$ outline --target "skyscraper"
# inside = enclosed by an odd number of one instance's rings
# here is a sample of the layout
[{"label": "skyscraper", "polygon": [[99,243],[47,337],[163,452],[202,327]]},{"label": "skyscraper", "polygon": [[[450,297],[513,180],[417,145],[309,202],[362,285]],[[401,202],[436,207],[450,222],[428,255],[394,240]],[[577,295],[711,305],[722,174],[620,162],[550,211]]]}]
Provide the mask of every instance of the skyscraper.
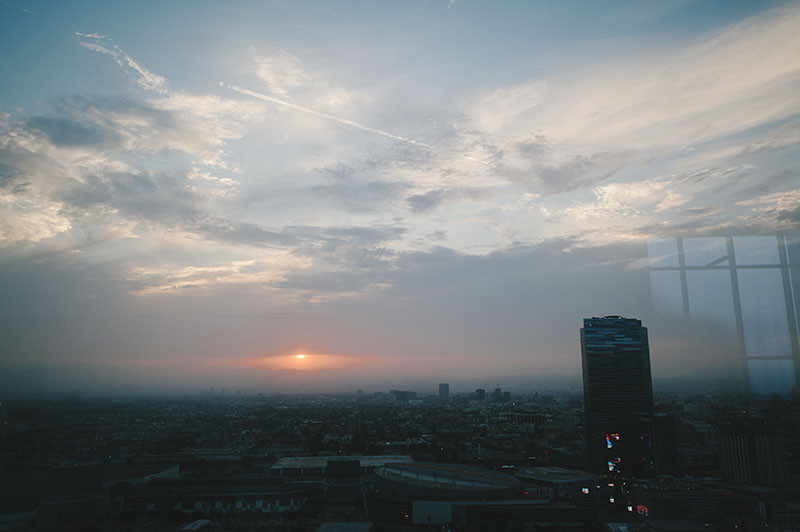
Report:
[{"label": "skyscraper", "polygon": [[616,472],[628,475],[648,474],[654,470],[653,433],[653,401],[647,330],[638,319],[631,319],[618,316],[584,318],[584,326],[580,331],[584,391],[585,423],[589,468],[595,472]]},{"label": "skyscraper", "polygon": [[449,383],[439,383],[439,400],[444,403],[449,402]]}]

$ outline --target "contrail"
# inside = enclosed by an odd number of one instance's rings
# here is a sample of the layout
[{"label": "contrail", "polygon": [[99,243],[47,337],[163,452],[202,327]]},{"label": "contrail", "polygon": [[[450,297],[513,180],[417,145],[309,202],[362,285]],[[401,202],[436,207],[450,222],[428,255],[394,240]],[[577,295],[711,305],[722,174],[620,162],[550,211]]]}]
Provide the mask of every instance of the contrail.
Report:
[{"label": "contrail", "polygon": [[232,90],[248,96],[270,102],[316,116],[334,121],[389,138],[424,148],[430,150],[434,149],[429,145],[421,142],[367,126],[351,120],[305,107],[267,95],[222,82],[220,82],[220,86],[226,87]]},{"label": "contrail", "polygon": [[[355,121],[305,107],[268,95],[242,88],[220,81],[219,85],[247,96],[281,105],[299,111],[383,136],[395,140],[416,146],[431,151],[436,151],[433,147],[425,143],[364,125]],[[166,87],[166,79],[149,71],[140,65],[130,56],[118,46],[112,43],[114,49],[91,42],[79,41],[80,45],[88,49],[111,56],[120,66],[125,63],[139,74],[139,84],[145,88],[163,94],[170,92]],[[87,34],[79,32],[74,33],[80,37],[93,39],[99,41],[109,38],[108,36],[95,33]],[[463,158],[488,165],[485,161],[466,155],[462,155]]]},{"label": "contrail", "polygon": [[[390,133],[385,131],[370,127],[354,121],[334,115],[298,105],[272,96],[246,89],[220,81],[219,85],[247,96],[281,105],[289,108],[333,121],[402,142],[423,148],[430,151],[435,151],[435,148],[422,142]],[[487,166],[491,166],[489,162],[467,155],[460,155],[465,159],[479,163]]]}]

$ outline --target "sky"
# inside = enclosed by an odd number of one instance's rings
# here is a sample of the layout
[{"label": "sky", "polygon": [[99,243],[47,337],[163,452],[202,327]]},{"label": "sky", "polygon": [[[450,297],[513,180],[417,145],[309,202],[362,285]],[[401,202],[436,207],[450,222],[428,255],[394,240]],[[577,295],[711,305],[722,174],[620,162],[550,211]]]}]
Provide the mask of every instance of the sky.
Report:
[{"label": "sky", "polygon": [[[265,393],[405,389],[435,392],[435,382],[451,382],[451,389],[580,383],[579,329],[584,317],[611,314],[639,317],[649,327],[653,379],[727,379],[732,371],[730,340],[712,322],[680,320],[653,301],[647,244],[677,238],[800,234],[800,3],[735,1],[483,2],[465,0],[374,2],[230,2],[0,2],[0,375],[7,393],[45,394],[76,390],[92,393],[192,392],[209,387]],[[686,332],[683,344],[674,340],[676,327]]]}]

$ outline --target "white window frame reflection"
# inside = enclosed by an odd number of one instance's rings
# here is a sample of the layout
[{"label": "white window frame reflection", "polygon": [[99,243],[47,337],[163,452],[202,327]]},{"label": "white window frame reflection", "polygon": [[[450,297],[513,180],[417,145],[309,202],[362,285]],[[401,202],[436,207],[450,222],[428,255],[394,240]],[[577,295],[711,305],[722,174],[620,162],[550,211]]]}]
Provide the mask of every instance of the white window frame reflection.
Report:
[{"label": "white window frame reflection", "polygon": [[[680,281],[680,296],[671,296],[667,302],[669,310],[676,311],[676,301],[681,300],[684,318],[705,318],[734,330],[747,388],[754,394],[787,393],[800,381],[800,342],[795,287],[800,285],[800,254],[798,241],[780,235],[771,237],[759,236],[694,237],[669,239],[654,239],[648,242],[649,271],[653,287],[650,294],[656,299],[665,286],[656,286],[655,280],[663,281],[666,277],[658,277],[658,272],[678,272]],[[704,277],[718,281],[715,270],[729,279],[730,291],[716,301],[698,301],[698,282]],[[760,277],[770,290],[760,294],[754,283]],[[776,360],[775,364],[750,364],[756,360]],[[772,370],[761,370],[760,368],[782,368],[779,375]],[[741,249],[742,261],[737,260],[737,251]],[[795,370],[786,376],[786,367]],[[732,317],[726,308],[732,305]],[[768,328],[770,339],[763,336]],[[676,250],[678,256],[672,257],[672,250]]]}]

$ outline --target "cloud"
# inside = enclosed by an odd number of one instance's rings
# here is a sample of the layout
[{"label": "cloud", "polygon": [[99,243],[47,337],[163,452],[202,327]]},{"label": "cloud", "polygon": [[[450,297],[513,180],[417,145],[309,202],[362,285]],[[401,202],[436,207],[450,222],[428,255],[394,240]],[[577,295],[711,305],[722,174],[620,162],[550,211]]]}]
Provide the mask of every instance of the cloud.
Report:
[{"label": "cloud", "polygon": [[643,216],[652,212],[658,212],[680,206],[690,200],[669,189],[676,184],[670,181],[645,180],[631,183],[624,183],[620,182],[597,186],[593,188],[594,201],[575,207],[568,208],[563,211],[563,215],[573,219],[597,221],[604,219],[625,219],[626,223],[630,225],[630,217]]},{"label": "cloud", "polygon": [[268,90],[272,93],[279,96],[288,96],[291,91],[308,85],[314,78],[304,70],[299,59],[285,51],[281,51],[271,55],[259,55],[254,57],[256,75],[266,84]]},{"label": "cloud", "polygon": [[37,153],[54,152],[44,141],[48,141],[54,148],[60,148],[58,160],[70,159],[69,148],[84,148],[92,151],[92,156],[102,160],[123,159],[130,151],[151,155],[163,151],[182,152],[193,157],[197,164],[230,170],[236,167],[227,161],[224,146],[226,141],[241,138],[247,128],[263,119],[261,106],[211,95],[197,95],[183,93],[164,95],[141,100],[94,96],[65,98],[58,102],[51,113],[32,117],[20,123],[12,124],[5,137],[16,146]]},{"label": "cloud", "polygon": [[473,104],[471,111],[471,116],[480,130],[488,134],[493,135],[507,131],[509,127],[516,127],[519,120],[524,120],[526,116],[544,101],[548,89],[546,81],[531,81],[520,84],[496,89]]},{"label": "cloud", "polygon": [[266,55],[255,53],[253,58],[254,73],[266,86],[267,91],[272,95],[319,111],[336,112],[351,112],[369,101],[368,93],[346,88],[322,73],[309,71],[301,62],[299,58],[283,49],[274,53]]},{"label": "cloud", "polygon": [[[225,160],[225,153],[222,148],[226,140],[241,138],[246,125],[263,119],[263,106],[250,102],[246,103],[209,94],[196,94],[174,91],[169,88],[164,77],[153,73],[142,66],[117,45],[104,46],[93,42],[79,41],[82,47],[113,57],[120,66],[128,66],[136,75],[137,83],[144,89],[154,94],[142,104],[130,104],[123,100],[114,103],[117,112],[113,109],[109,118],[96,115],[91,118],[99,122],[105,118],[115,126],[125,130],[129,141],[135,141],[141,148],[150,143],[151,149],[178,149],[198,156],[198,162],[205,165],[233,169]],[[125,106],[137,107],[133,113],[126,112]],[[145,130],[149,135],[139,135]]]},{"label": "cloud", "polygon": [[373,226],[369,227],[347,226],[338,227],[332,226],[325,227],[313,226],[290,226],[286,228],[286,233],[302,241],[323,244],[323,250],[333,250],[345,245],[371,246],[400,238],[407,232],[404,227],[388,225],[389,226]]},{"label": "cloud", "polygon": [[252,223],[240,223],[226,219],[209,217],[198,221],[196,225],[185,228],[207,239],[234,245],[261,247],[284,246],[298,242],[292,235],[279,231],[273,231]]},{"label": "cloud", "polygon": [[[166,86],[166,79],[162,76],[153,73],[143,67],[135,61],[129,55],[116,45],[114,45],[110,48],[91,42],[80,41],[80,45],[90,50],[107,55],[115,59],[120,66],[127,66],[138,75],[137,82],[142,88],[162,94],[166,94],[169,90]],[[79,37],[85,35],[78,33]],[[89,37],[97,39],[93,35]]]},{"label": "cloud", "polygon": [[[800,18],[800,8],[785,6],[737,23],[695,42],[673,43],[660,49],[649,48],[594,60],[592,66],[577,62],[569,71],[496,89],[466,104],[471,128],[462,128],[462,143],[480,147],[495,169],[510,180],[526,183],[538,192],[555,193],[587,186],[610,179],[626,165],[643,157],[660,157],[679,152],[683,147],[718,140],[795,116],[800,103],[800,37],[796,31]],[[777,129],[772,140],[767,137],[759,144],[748,144],[748,151],[796,142],[796,130],[787,125]]]},{"label": "cloud", "polygon": [[105,39],[109,37],[108,35],[105,35],[97,33],[84,33],[76,31],[75,34],[81,37],[99,40]]},{"label": "cloud", "polygon": [[[734,181],[752,170],[752,157],[770,157],[773,151],[797,146],[796,131],[785,117],[767,129],[734,140],[728,128],[682,143],[677,152],[655,126],[638,119],[648,116],[655,123],[677,119],[696,120],[696,114],[678,112],[659,119],[652,103],[673,97],[663,93],[666,78],[678,74],[698,110],[724,102],[721,98],[711,102],[699,88],[705,78],[701,67],[739,49],[735,36],[755,45],[763,41],[757,30],[786,32],[786,25],[766,23],[783,12],[772,12],[668,51],[645,50],[652,65],[643,71],[640,56],[626,53],[606,69],[576,64],[574,76],[561,73],[490,89],[479,97],[426,118],[436,124],[423,135],[399,135],[323,109],[349,110],[348,105],[317,104],[342,87],[287,52],[254,56],[253,71],[266,86],[264,94],[229,86],[256,101],[175,91],[103,36],[79,35],[85,47],[111,57],[134,74],[143,92],[141,99],[75,98],[63,100],[52,113],[34,116],[11,133],[14,156],[4,160],[4,188],[26,186],[63,218],[50,225],[76,231],[92,197],[101,217],[129,230],[132,222],[238,247],[296,246],[301,253],[320,252],[332,244],[328,236],[300,237],[295,230],[313,210],[331,217],[330,225],[342,227],[374,223],[404,226],[404,234],[390,243],[393,250],[430,245],[433,228],[461,250],[498,249],[517,241],[583,234],[595,223],[606,228],[604,239],[644,237],[659,224],[686,227],[677,214],[691,218],[696,227],[721,227],[726,216],[706,194],[716,186],[727,197],[748,193]],[[298,136],[293,146],[303,146],[304,157],[288,157],[299,182],[276,187],[270,175],[256,185],[253,175],[244,177],[230,150],[231,141],[253,142],[247,135],[276,108],[349,126],[398,142],[378,145],[366,140],[354,146],[335,136],[325,137],[325,150],[319,149],[315,135]],[[791,173],[786,168],[772,171],[784,179],[748,179],[754,193],[789,189]],[[717,174],[703,185],[684,176],[701,164]],[[150,169],[165,152],[183,169],[172,173]],[[732,86],[727,105],[737,106],[749,91],[750,82]],[[780,76],[771,70],[758,85],[774,96]],[[124,185],[138,191],[151,208],[124,198]],[[751,159],[750,169],[726,173],[725,164],[745,168],[735,157]],[[241,220],[230,214],[235,201],[236,208],[259,211]],[[671,157],[678,173],[651,169]],[[59,183],[45,175],[58,173],[77,181]],[[377,95],[351,91],[348,97],[374,99]],[[290,123],[278,122],[293,134],[305,134]],[[630,86],[653,78],[645,92]],[[317,259],[331,266],[337,262],[331,254]],[[767,224],[764,210],[751,223]],[[434,215],[442,218],[440,229],[431,226]],[[625,117],[635,115],[639,130]],[[356,253],[344,245],[338,253]],[[577,192],[569,201],[560,194]],[[425,122],[408,118],[414,127]],[[280,203],[297,205],[292,212]],[[583,122],[596,124],[589,132]],[[616,98],[619,90],[631,97]]]},{"label": "cloud", "polygon": [[796,189],[788,192],[770,193],[764,194],[751,198],[737,202],[736,206],[748,209],[752,217],[757,220],[768,225],[774,224],[778,227],[785,229],[792,229],[796,231],[800,228],[796,215],[797,207],[800,203],[800,190]]},{"label": "cloud", "polygon": [[124,217],[157,223],[168,223],[178,220],[191,221],[203,216],[196,205],[197,199],[187,187],[178,179],[147,172],[138,173],[117,173],[107,174],[102,177],[87,176],[84,182],[64,191],[62,197],[67,209],[73,209],[85,212],[91,212],[102,206],[109,208]]},{"label": "cloud", "polygon": [[[386,238],[395,239],[403,233],[393,229],[346,227],[279,226],[271,229],[258,223],[237,221],[216,213],[215,202],[230,196],[241,183],[231,177],[221,177],[194,165],[184,172],[172,170],[168,172],[132,167],[126,152],[139,153],[139,161],[158,147],[191,149],[183,135],[194,133],[184,125],[183,107],[157,102],[150,105],[99,99],[89,102],[80,99],[63,102],[59,110],[69,117],[38,116],[18,123],[6,123],[0,157],[5,168],[1,201],[4,206],[0,228],[0,241],[6,245],[18,242],[36,243],[68,231],[76,249],[95,241],[97,227],[115,228],[130,239],[145,235],[165,237],[165,232],[186,235],[231,246],[266,248],[296,246],[306,253],[316,247],[330,254],[343,246],[375,245]],[[372,184],[339,184],[311,187],[307,192],[326,197],[352,210],[373,209],[402,191],[403,186],[376,182]],[[222,121],[216,132],[219,136],[234,135],[223,131],[232,126],[225,102],[221,109],[214,109]],[[194,97],[193,101],[217,103],[216,99]],[[242,107],[234,102],[232,114]],[[189,118],[197,118],[197,112],[189,112]]]},{"label": "cloud", "polygon": [[536,164],[531,167],[532,175],[528,178],[521,176],[518,169],[506,170],[505,174],[514,180],[519,180],[536,190],[546,193],[565,192],[603,181],[613,176],[622,165],[625,159],[625,154],[599,153],[593,153],[586,156],[575,156],[557,165]]},{"label": "cloud", "polygon": [[176,264],[154,267],[135,267],[128,271],[127,280],[131,286],[137,287],[136,294],[141,295],[188,290],[200,290],[215,289],[231,285],[250,285],[264,289],[276,284],[287,272],[307,268],[311,265],[311,260],[295,256],[286,250],[271,250],[268,254],[261,253],[258,259],[231,261],[220,265],[206,266],[188,266]]},{"label": "cloud", "polygon": [[431,211],[442,205],[447,201],[457,201],[465,199],[480,200],[488,198],[489,194],[484,190],[476,188],[439,188],[422,193],[413,195],[406,198],[407,203],[412,212],[419,214]]},{"label": "cloud", "polygon": [[[4,206],[0,226],[0,242],[4,245],[45,242],[58,235],[77,248],[95,241],[97,231],[104,226],[121,235],[134,236],[137,223],[169,230],[185,231],[204,237],[256,242],[291,240],[265,230],[256,230],[247,224],[234,223],[214,213],[213,201],[235,196],[241,183],[232,177],[239,169],[228,161],[225,142],[243,137],[245,130],[263,119],[263,107],[260,103],[238,101],[217,96],[171,91],[162,77],[149,72],[105,36],[81,34],[83,47],[114,57],[117,63],[133,70],[144,95],[124,98],[98,95],[65,97],[54,102],[50,111],[26,118],[13,119],[8,115],[0,116],[0,169],[2,173],[0,200]],[[168,171],[154,169],[166,163],[174,168]]]},{"label": "cloud", "polygon": [[793,119],[785,122],[774,129],[765,133],[765,134],[749,143],[741,150],[741,155],[747,156],[767,150],[772,150],[788,146],[796,145],[800,144],[800,119]]},{"label": "cloud", "polygon": [[420,213],[428,211],[436,207],[444,201],[444,193],[440,190],[433,190],[435,191],[430,191],[423,194],[418,194],[408,197],[406,200],[411,210],[416,213]]},{"label": "cloud", "polygon": [[69,230],[72,226],[69,220],[61,214],[61,205],[56,202],[50,202],[43,198],[31,197],[26,197],[16,194],[9,194],[0,192],[0,246],[6,246],[20,242],[39,242]]},{"label": "cloud", "polygon": [[80,146],[89,146],[99,148],[108,147],[119,144],[122,139],[120,134],[95,122],[87,121],[81,121],[66,117],[37,116],[27,120],[25,126],[43,133],[52,144],[59,147]]},{"label": "cloud", "polygon": [[188,185],[191,190],[197,195],[212,199],[232,198],[238,196],[238,192],[237,187],[242,183],[231,178],[213,175],[209,172],[201,170],[195,167],[189,170],[186,176],[187,179],[196,183],[195,185]]},{"label": "cloud", "polygon": [[796,207],[793,209],[786,209],[782,210],[778,213],[777,218],[780,221],[788,221],[800,225],[800,207]]},{"label": "cloud", "polygon": [[237,170],[236,164],[230,163],[223,147],[228,140],[241,139],[249,128],[265,119],[265,108],[260,104],[206,94],[170,93],[165,97],[151,100],[150,104],[156,109],[174,118],[176,127],[172,131],[166,130],[164,135],[158,140],[169,147],[195,155],[198,163],[208,166],[235,171]]},{"label": "cloud", "polygon": [[369,181],[367,182],[341,182],[318,185],[304,189],[300,189],[296,191],[299,195],[298,199],[309,194],[322,198],[330,202],[336,207],[353,213],[374,212],[386,207],[402,194],[408,185],[381,181]]},{"label": "cloud", "polygon": [[[794,30],[800,20],[800,8],[786,5],[694,39],[648,44],[610,56],[592,58],[591,65],[577,58],[568,70],[552,71],[545,77],[492,88],[463,100],[465,117],[453,121],[455,133],[449,137],[449,151],[436,151],[429,162],[466,181],[495,189],[491,202],[484,202],[483,218],[497,227],[496,249],[520,239],[529,242],[568,236],[584,237],[596,243],[642,239],[660,234],[741,233],[792,230],[791,209],[776,206],[779,197],[791,197],[796,189],[796,159],[800,141],[796,127],[800,88],[800,38]],[[421,179],[407,202],[414,214],[429,212],[444,205],[438,188]],[[776,194],[763,205],[746,207],[739,200]],[[462,152],[489,163],[488,172],[459,157]],[[531,201],[511,201],[525,191],[534,195]],[[435,179],[444,180],[448,177],[434,173]]]}]

